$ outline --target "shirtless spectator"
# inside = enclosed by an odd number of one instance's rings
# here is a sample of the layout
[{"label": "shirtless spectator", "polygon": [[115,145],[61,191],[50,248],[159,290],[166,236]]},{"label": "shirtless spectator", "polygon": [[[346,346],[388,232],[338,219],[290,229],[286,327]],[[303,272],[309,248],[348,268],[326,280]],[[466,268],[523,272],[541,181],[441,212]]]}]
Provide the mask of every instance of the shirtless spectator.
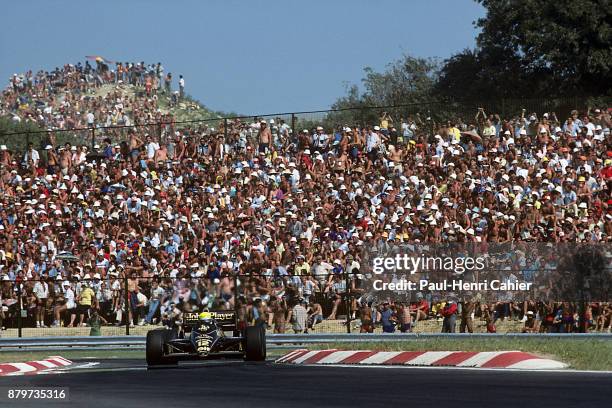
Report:
[{"label": "shirtless spectator", "polygon": [[71,147],[69,143],[66,143],[64,147],[59,149],[60,164],[61,174],[63,175],[67,175],[69,170],[72,166],[72,160]]},{"label": "shirtless spectator", "polygon": [[286,320],[288,312],[286,302],[284,298],[280,298],[273,297],[270,301],[269,307],[270,311],[270,320],[268,324],[269,326],[274,328],[273,331],[275,333],[281,334],[285,332],[286,327]]},{"label": "shirtless spectator", "polygon": [[360,308],[359,313],[361,324],[360,333],[374,333],[374,324],[375,320],[373,319],[373,313],[380,313],[375,309],[373,309],[371,303],[364,303]]},{"label": "shirtless spectator", "polygon": [[129,136],[128,145],[130,158],[133,164],[137,163],[139,159],[141,150],[143,143],[141,139],[137,136],[135,132],[131,132]]},{"label": "shirtless spectator", "polygon": [[409,305],[401,303],[396,306],[398,307],[397,314],[399,325],[400,330],[402,333],[411,332],[412,330],[412,318]]},{"label": "shirtless spectator", "polygon": [[168,160],[168,154],[166,145],[162,145],[155,152],[153,160],[156,166],[164,163]]},{"label": "shirtless spectator", "polygon": [[316,325],[323,322],[323,310],[321,304],[310,300],[307,311],[308,315],[308,329],[314,330]]},{"label": "shirtless spectator", "polygon": [[272,135],[270,129],[269,129],[265,120],[260,121],[260,127],[258,137],[258,143],[259,141],[258,150],[259,153],[267,154],[272,147]]}]

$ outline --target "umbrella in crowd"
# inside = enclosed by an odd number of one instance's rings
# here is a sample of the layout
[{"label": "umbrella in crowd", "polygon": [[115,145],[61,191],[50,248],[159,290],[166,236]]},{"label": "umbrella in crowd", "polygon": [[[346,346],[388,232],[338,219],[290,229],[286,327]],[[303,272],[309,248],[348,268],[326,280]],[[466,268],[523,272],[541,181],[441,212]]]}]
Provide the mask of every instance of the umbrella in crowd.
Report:
[{"label": "umbrella in crowd", "polygon": [[86,56],[86,59],[107,64],[113,64],[114,62],[105,58],[101,56]]}]

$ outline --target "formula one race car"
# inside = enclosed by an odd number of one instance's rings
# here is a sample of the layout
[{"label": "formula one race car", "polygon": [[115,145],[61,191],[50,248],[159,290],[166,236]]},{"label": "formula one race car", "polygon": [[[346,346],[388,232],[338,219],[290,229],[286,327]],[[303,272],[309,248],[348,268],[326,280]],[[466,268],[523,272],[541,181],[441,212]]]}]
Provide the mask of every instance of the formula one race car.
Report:
[{"label": "formula one race car", "polygon": [[[258,326],[247,327],[241,332],[236,330],[236,317],[235,312],[228,311],[214,312],[186,312],[182,314],[182,321],[173,327],[165,327],[152,330],[147,333],[146,344],[146,358],[149,366],[165,364],[177,364],[179,360],[198,359],[233,358],[243,358],[248,361],[263,361],[266,357],[266,351],[265,328]],[[226,336],[224,331],[233,331],[233,336]]]}]

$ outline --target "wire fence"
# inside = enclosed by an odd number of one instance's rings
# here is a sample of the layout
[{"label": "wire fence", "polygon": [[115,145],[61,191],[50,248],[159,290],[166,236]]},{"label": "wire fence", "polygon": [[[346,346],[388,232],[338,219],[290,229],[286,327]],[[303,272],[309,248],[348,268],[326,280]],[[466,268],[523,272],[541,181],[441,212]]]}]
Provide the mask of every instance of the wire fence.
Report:
[{"label": "wire fence", "polygon": [[[170,326],[180,320],[182,313],[206,310],[237,310],[238,326],[264,325],[270,333],[343,333],[360,332],[379,333],[385,331],[383,314],[392,311],[394,331],[428,333],[441,332],[444,319],[444,307],[449,299],[457,299],[452,292],[424,290],[418,293],[408,291],[400,296],[388,297],[383,291],[376,297],[370,296],[361,276],[347,273],[323,275],[305,274],[276,274],[209,275],[198,272],[179,276],[139,276],[133,273],[110,272],[105,276],[65,279],[59,278],[1,281],[2,309],[0,313],[0,325],[5,328],[3,337],[88,336],[144,335],[150,329],[162,325]],[[578,302],[552,302],[531,297],[536,292],[526,292],[512,300],[502,292],[476,295],[461,298],[453,322],[456,328],[474,332],[523,332],[528,310],[539,316],[540,332],[578,332]],[[587,330],[601,332],[610,331],[612,306],[607,302],[590,302],[591,317]],[[564,320],[556,323],[548,317],[558,315],[562,309]]]},{"label": "wire fence", "polygon": [[482,108],[487,115],[498,115],[502,120],[520,117],[524,108],[526,115],[535,115],[540,118],[544,113],[553,114],[563,123],[573,109],[585,113],[594,106],[605,109],[610,105],[611,98],[601,98],[572,96],[561,98],[501,99],[486,101],[438,101],[388,106],[367,106],[338,109],[227,117],[213,119],[136,124],[128,126],[93,126],[89,128],[67,129],[52,129],[35,131],[8,133],[0,133],[0,144],[6,145],[11,151],[24,152],[31,143],[34,148],[43,150],[48,146],[55,147],[67,144],[86,146],[94,150],[100,150],[105,140],[125,148],[131,134],[142,138],[148,136],[160,143],[166,143],[174,138],[177,131],[182,136],[202,136],[207,137],[213,134],[222,134],[226,139],[231,138],[233,131],[241,127],[248,128],[251,123],[264,119],[269,122],[276,131],[284,126],[289,128],[294,139],[299,130],[322,126],[331,131],[344,126],[355,127],[373,126],[379,124],[383,113],[391,117],[390,127],[394,126],[399,129],[401,122],[408,120],[422,122],[424,132],[434,133],[440,125],[450,121],[473,122],[478,109]]}]

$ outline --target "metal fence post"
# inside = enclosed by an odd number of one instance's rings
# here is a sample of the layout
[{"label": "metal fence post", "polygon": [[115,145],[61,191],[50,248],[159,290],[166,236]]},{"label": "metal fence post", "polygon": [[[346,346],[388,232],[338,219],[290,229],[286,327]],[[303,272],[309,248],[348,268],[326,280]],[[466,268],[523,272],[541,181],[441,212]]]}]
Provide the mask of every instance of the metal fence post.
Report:
[{"label": "metal fence post", "polygon": [[228,119],[226,118],[224,118],[224,143],[228,143]]},{"label": "metal fence post", "polygon": [[237,272],[234,272],[234,320],[235,326],[233,335],[239,337],[240,333],[238,328],[240,323],[238,314],[239,284],[239,276]]},{"label": "metal fence post", "polygon": [[129,335],[130,321],[129,317],[130,315],[129,293],[128,290],[128,278],[124,271],[124,289],[125,293],[124,300],[125,305],[124,307],[125,323],[126,331],[126,335]]},{"label": "metal fence post", "polygon": [[348,270],[345,270],[345,283],[346,287],[345,289],[346,303],[346,307],[347,317],[346,319],[347,333],[351,333],[351,312],[352,314],[351,308],[350,287],[349,275]]},{"label": "metal fence post", "polygon": [[297,133],[298,135],[296,128],[296,117],[295,113],[292,113],[291,116],[291,126],[293,138],[296,138]]},{"label": "metal fence post", "polygon": [[17,286],[17,292],[19,300],[19,312],[17,317],[18,329],[18,337],[21,338],[22,336],[22,315],[23,307],[21,286],[21,282],[19,282]]}]

